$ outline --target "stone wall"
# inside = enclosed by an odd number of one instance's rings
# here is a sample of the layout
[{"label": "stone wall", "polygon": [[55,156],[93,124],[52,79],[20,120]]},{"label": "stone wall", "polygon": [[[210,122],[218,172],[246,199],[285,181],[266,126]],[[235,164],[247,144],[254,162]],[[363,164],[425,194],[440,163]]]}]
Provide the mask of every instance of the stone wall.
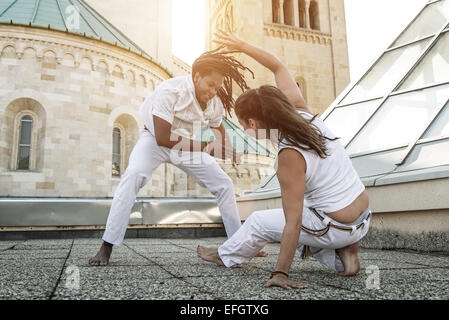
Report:
[{"label": "stone wall", "polygon": [[[122,131],[122,158],[120,172],[124,172],[131,152],[143,127],[138,111],[145,97],[161,82],[169,78],[170,74],[161,66],[132,52],[95,40],[62,32],[45,29],[0,25],[0,196],[27,197],[112,197],[121,178],[112,176],[112,133],[115,126]],[[170,165],[161,165],[154,173],[151,181],[139,193],[140,197],[189,196],[212,196],[207,191],[202,189],[182,171]],[[256,187],[260,178],[265,176],[272,160],[268,158],[240,167],[235,174],[236,193]],[[29,115],[33,120],[30,170],[17,170],[17,149],[22,115]],[[249,179],[248,172],[256,172],[253,179]],[[228,168],[232,175],[234,171]]]},{"label": "stone wall", "polygon": [[[209,22],[207,28],[206,34],[208,49],[214,48],[212,41],[214,32],[219,28],[231,28],[233,32],[243,39],[274,54],[286,64],[301,89],[310,109],[315,113],[320,114],[330,105],[350,81],[344,5],[343,0],[306,0],[302,1],[284,0],[217,0],[209,2],[207,13]],[[275,84],[272,73],[246,55],[240,54],[236,57],[255,72],[255,77],[253,81],[248,73],[248,83],[252,88],[265,84]],[[273,4],[279,6],[277,22],[274,21]],[[300,18],[300,3],[304,4],[303,22]],[[317,7],[315,16],[312,18],[314,10],[310,11],[313,6]],[[319,26],[312,22],[313,18],[317,21]]]}]

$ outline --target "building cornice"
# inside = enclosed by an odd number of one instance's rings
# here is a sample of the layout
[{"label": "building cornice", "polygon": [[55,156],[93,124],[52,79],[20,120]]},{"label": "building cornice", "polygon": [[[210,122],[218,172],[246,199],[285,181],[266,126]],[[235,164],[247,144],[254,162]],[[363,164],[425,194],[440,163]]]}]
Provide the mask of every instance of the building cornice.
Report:
[{"label": "building cornice", "polygon": [[[5,45],[10,44],[15,48],[19,59],[21,58],[24,49],[28,47],[49,46],[60,48],[55,53],[58,64],[62,61],[64,54],[68,53],[73,55],[75,51],[79,51],[78,60],[74,60],[76,66],[80,61],[86,54],[99,56],[130,66],[148,74],[161,81],[173,77],[172,73],[156,62],[134,52],[96,39],[91,39],[81,36],[56,30],[48,30],[39,28],[13,25],[12,26],[0,24],[0,40],[4,41]],[[37,51],[37,60],[41,59],[44,52]],[[16,45],[21,42],[26,44]]]},{"label": "building cornice", "polygon": [[326,45],[332,44],[332,36],[331,34],[309,29],[300,28],[281,24],[269,23],[264,23],[264,35],[267,36],[283,39],[299,41],[310,42]]}]

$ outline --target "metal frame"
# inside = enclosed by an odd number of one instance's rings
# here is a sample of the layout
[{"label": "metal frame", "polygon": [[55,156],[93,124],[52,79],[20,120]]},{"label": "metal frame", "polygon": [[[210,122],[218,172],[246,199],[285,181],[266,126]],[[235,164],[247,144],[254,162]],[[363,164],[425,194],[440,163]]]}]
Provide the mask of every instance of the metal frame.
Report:
[{"label": "metal frame", "polygon": [[442,0],[437,0],[425,4],[415,17],[399,35],[388,45],[386,49],[382,51],[380,55],[375,59],[368,70],[359,77],[359,79],[351,83],[337,98],[331,105],[322,115],[322,119],[325,120],[333,110],[337,106],[340,104],[349,93],[351,91],[355,88],[355,86],[359,84],[378,62],[382,57],[386,51],[390,49],[391,47],[399,38],[416,20],[427,6],[435,2],[441,1]]},{"label": "metal frame", "polygon": [[351,158],[349,159],[357,158],[370,155],[377,154],[379,153],[392,151],[403,148],[407,148],[408,144],[400,144],[392,146],[391,146],[385,149],[377,149],[370,151],[365,152],[355,153],[349,156]]},{"label": "metal frame", "polygon": [[[345,89],[328,109],[324,112],[322,116],[323,120],[325,120],[333,110],[335,108],[358,103],[363,102],[363,101],[352,102],[348,104],[340,104],[346,97],[370,72],[383,56],[386,52],[390,52],[394,50],[398,49],[435,36],[436,34],[440,34],[441,31],[433,35],[429,35],[424,37],[405,44],[394,47],[392,46],[417,19],[421,14],[428,6],[443,0],[436,0],[434,1],[430,1],[424,5],[415,17],[405,28],[392,42],[386,49],[382,51],[380,55],[376,58],[369,69],[359,77],[359,79],[353,82]],[[373,100],[377,98],[371,98],[364,101]],[[449,25],[444,28],[448,28],[449,32]],[[415,69],[414,65],[411,69]]]},{"label": "metal frame", "polygon": [[260,147],[266,154],[262,156],[265,156],[273,158],[276,156],[270,151],[270,150],[264,147],[260,144],[259,145],[258,141],[247,135],[243,135],[242,133],[243,131],[235,124],[229,119],[225,118],[222,119],[227,121],[226,122],[230,127],[234,129],[234,131],[248,146],[248,154],[250,148],[253,149],[256,154],[261,154],[261,153],[260,149],[259,151],[249,143],[248,142],[248,141],[252,141],[256,146],[256,147]]},{"label": "metal frame", "polygon": [[409,70],[399,82],[390,90],[388,92],[382,99],[380,105],[376,108],[372,114],[365,122],[362,126],[344,147],[346,148],[357,138],[360,133],[367,125],[370,121],[382,107],[396,89],[400,87],[405,80],[416,68],[428,53],[431,49],[435,45],[441,34],[442,29],[439,33],[434,35],[432,40],[428,44],[421,54]]},{"label": "metal frame", "polygon": [[421,137],[425,134],[430,127],[436,120],[445,108],[445,107],[449,102],[449,97],[448,100],[441,105],[436,111],[433,117],[429,120],[424,128],[417,134],[415,139],[410,143],[400,160],[396,165],[402,165],[411,153],[416,146]]},{"label": "metal frame", "polygon": [[[357,83],[351,87],[351,88],[340,101],[341,102],[349,93],[373,68],[386,52],[390,52],[393,50],[407,46],[411,44],[431,38],[430,42],[428,43],[426,47],[408,71],[396,85],[383,97],[372,98],[362,101],[352,102],[348,104],[339,105],[337,104],[333,106],[332,110],[329,110],[323,118],[325,119],[336,109],[380,99],[381,99],[379,106],[375,109],[369,118],[364,122],[360,128],[345,145],[345,149],[354,141],[365,128],[378,111],[382,108],[388,98],[402,94],[414,92],[428,88],[448,84],[449,82],[436,83],[419,88],[407,89],[400,92],[396,91],[416,69],[422,61],[438,42],[449,30],[446,30],[449,24],[443,26],[436,34],[424,37],[409,43],[388,49],[380,55],[380,56],[367,72],[363,75]],[[404,156],[401,157],[401,161],[397,164],[399,165],[403,163],[411,152],[416,142],[427,130],[430,125],[435,121],[439,114],[446,104],[438,108],[438,110],[432,120],[427,123],[420,136],[413,140],[413,142],[409,143],[408,147],[404,152]],[[442,0],[440,0],[427,3],[414,20],[407,27],[403,32],[405,32],[418,17],[428,5],[435,3]],[[372,150],[365,154],[375,153]],[[401,36],[400,34],[393,43]],[[388,148],[381,151],[387,150],[391,148]],[[378,150],[375,152],[379,152],[382,150]]]},{"label": "metal frame", "polygon": [[[379,100],[379,104],[370,116],[348,142],[344,147],[348,147],[352,142],[360,133],[390,97],[406,94],[418,91],[449,84],[449,81],[437,83],[429,84],[419,88],[415,88],[398,91],[398,89],[414,71],[437,43],[444,33],[449,32],[449,24],[444,26],[436,33],[396,46],[392,45],[412,26],[427,7],[443,0],[430,1],[424,5],[414,18],[403,30],[374,61],[371,65],[369,69],[347,87],[343,91],[320,117],[325,121],[335,110],[367,102]],[[372,97],[368,99],[359,101],[342,104],[342,102],[348,95],[372,70],[382,58],[384,54],[414,44],[418,43],[425,40],[430,41],[403,77],[384,96]],[[449,139],[449,136],[435,137],[423,139],[421,138],[436,120],[445,107],[448,102],[446,102],[436,110],[434,116],[422,128],[416,138],[411,143],[398,145],[380,149],[368,151],[350,155],[351,159],[369,155],[374,155],[383,152],[393,151],[397,150],[404,153],[401,157],[400,164],[395,164],[396,166],[393,171],[378,175],[369,177],[370,179],[374,179],[373,185],[377,184],[378,180],[384,178],[397,170],[399,165],[404,163],[413,150],[415,146],[436,141]],[[274,175],[258,188],[263,189],[276,176]],[[271,190],[260,190],[259,193],[273,191]],[[256,191],[250,194],[255,195]]]},{"label": "metal frame", "polygon": [[416,144],[417,145],[424,144],[428,143],[433,142],[444,140],[445,140],[449,139],[449,135],[444,135],[446,136],[434,137],[426,138],[418,140]]},{"label": "metal frame", "polygon": [[[394,43],[399,40],[400,37],[415,23],[418,18],[423,12],[426,8],[433,4],[442,1],[440,0],[429,0],[420,11],[418,14],[403,30],[393,42],[390,46],[390,47],[393,46]],[[412,43],[411,41],[410,43]]]}]

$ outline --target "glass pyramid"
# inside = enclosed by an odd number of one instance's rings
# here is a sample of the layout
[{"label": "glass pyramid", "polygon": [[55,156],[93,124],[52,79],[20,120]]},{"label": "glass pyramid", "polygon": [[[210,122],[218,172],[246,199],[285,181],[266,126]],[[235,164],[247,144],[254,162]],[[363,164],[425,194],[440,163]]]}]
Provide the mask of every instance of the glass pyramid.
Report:
[{"label": "glass pyramid", "polygon": [[[366,186],[375,186],[449,177],[449,0],[439,0],[428,2],[398,37],[379,57],[360,79],[348,86],[327,110],[320,117],[333,132],[341,138],[357,172]],[[268,197],[280,195],[278,178],[274,175],[267,179],[247,197],[252,198],[264,194]]]},{"label": "glass pyramid", "polygon": [[[230,120],[224,117],[223,118],[223,125],[228,135],[235,150],[242,153],[247,154],[251,154],[260,155],[268,157],[275,158],[275,154],[274,154],[268,149],[263,146],[255,139],[247,135],[246,133]],[[206,127],[196,134],[195,140],[198,140],[208,142],[215,140],[215,137],[210,128],[211,127]]]},{"label": "glass pyramid", "polygon": [[341,140],[366,186],[370,186],[449,177],[449,0],[428,1],[416,17],[398,37],[380,56],[361,78],[347,88],[321,117],[327,125]]}]

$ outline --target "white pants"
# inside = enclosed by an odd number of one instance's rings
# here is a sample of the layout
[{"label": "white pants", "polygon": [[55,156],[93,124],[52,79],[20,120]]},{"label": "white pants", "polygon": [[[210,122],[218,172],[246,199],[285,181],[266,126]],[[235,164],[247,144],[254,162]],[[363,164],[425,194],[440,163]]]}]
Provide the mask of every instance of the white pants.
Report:
[{"label": "white pants", "polygon": [[[304,208],[302,218],[302,229],[300,233],[297,250],[302,252],[305,246],[309,246],[311,256],[315,258],[330,268],[339,272],[344,271],[343,265],[335,250],[352,244],[357,242],[365,236],[368,231],[370,219],[361,219],[357,224],[364,222],[363,226],[358,229],[354,226],[350,226],[339,223],[320,213],[324,220],[319,219],[310,208]],[[231,267],[235,265],[250,261],[268,242],[280,242],[285,224],[285,218],[283,209],[275,209],[271,210],[257,211],[251,214],[239,230],[218,249],[219,255],[226,267]],[[351,232],[338,229],[331,227],[327,229],[329,222],[335,225],[352,228]],[[365,218],[370,211],[368,209],[360,218]],[[304,231],[305,227],[309,232]]]},{"label": "white pants", "polygon": [[179,152],[163,147],[158,146],[155,137],[144,129],[130,156],[128,167],[121,178],[120,183],[115,192],[103,237],[104,241],[119,246],[123,241],[132,209],[139,191],[151,178],[153,171],[162,163],[171,163],[195,178],[196,182],[203,187],[207,188],[216,198],[228,238],[232,236],[241,226],[240,218],[237,207],[232,180],[221,168],[213,157],[208,154],[200,152]]}]

